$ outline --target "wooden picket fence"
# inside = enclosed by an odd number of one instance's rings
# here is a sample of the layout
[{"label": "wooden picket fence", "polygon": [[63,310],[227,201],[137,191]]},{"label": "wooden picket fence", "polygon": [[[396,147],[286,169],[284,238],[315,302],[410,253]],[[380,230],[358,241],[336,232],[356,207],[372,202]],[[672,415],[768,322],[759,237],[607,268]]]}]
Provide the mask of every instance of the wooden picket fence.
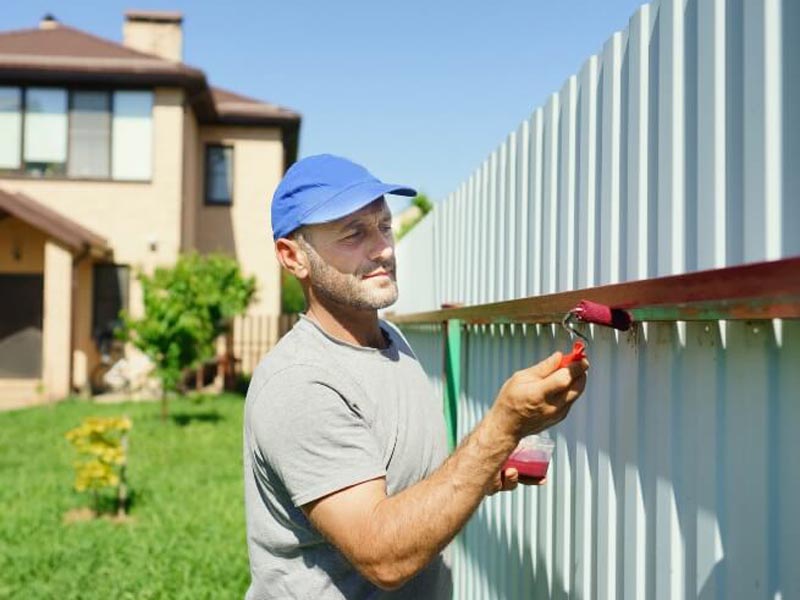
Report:
[{"label": "wooden picket fence", "polygon": [[249,314],[237,317],[234,321],[232,336],[230,340],[230,346],[236,373],[247,375],[252,374],[260,360],[277,342],[280,338],[292,328],[300,317],[296,314],[267,315],[263,314]]}]

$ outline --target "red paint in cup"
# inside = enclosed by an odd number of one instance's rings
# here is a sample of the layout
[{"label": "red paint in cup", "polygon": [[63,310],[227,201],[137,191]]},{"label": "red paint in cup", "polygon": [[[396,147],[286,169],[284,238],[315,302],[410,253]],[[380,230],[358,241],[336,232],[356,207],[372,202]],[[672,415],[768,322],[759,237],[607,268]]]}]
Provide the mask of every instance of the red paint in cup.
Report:
[{"label": "red paint in cup", "polygon": [[503,465],[502,469],[514,468],[519,472],[520,476],[532,479],[537,483],[546,477],[550,462],[554,445],[553,440],[546,435],[533,435],[523,438]]}]

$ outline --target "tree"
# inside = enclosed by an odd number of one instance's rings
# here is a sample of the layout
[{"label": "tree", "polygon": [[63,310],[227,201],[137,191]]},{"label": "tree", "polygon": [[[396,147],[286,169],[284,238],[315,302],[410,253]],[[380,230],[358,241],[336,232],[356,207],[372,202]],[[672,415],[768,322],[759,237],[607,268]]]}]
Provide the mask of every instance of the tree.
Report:
[{"label": "tree", "polygon": [[299,313],[305,310],[305,299],[301,284],[295,277],[286,271],[282,271],[281,277],[282,285],[282,314],[290,314]]},{"label": "tree", "polygon": [[224,255],[200,255],[193,253],[180,256],[174,267],[158,267],[152,276],[140,272],[138,277],[143,289],[144,315],[138,320],[123,312],[122,337],[131,342],[154,362],[156,375],[162,383],[162,420],[168,416],[167,393],[178,389],[185,370],[196,367],[214,357],[216,338],[230,329],[233,317],[244,312],[254,297],[256,284],[254,277],[244,278],[236,261]]},{"label": "tree", "polygon": [[411,202],[411,206],[416,207],[418,210],[413,218],[401,224],[396,236],[397,241],[401,239],[427,215],[433,208],[433,204],[424,193],[419,193]]}]

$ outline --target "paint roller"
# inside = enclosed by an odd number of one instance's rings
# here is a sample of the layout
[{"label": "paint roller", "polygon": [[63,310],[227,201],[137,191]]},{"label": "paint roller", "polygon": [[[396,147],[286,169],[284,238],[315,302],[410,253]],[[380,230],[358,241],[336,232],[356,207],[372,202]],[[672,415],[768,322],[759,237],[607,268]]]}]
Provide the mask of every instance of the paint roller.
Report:
[{"label": "paint roller", "polygon": [[[577,362],[587,357],[585,352],[589,339],[573,326],[576,321],[611,327],[623,331],[629,330],[633,317],[626,311],[583,299],[578,305],[567,313],[562,321],[562,325],[571,336],[576,336],[581,339],[575,341],[571,352],[562,357],[559,368],[565,367],[572,363]],[[508,468],[514,468],[527,484],[541,482],[547,473],[554,444],[546,432],[524,437],[501,468],[501,479]]]},{"label": "paint roller", "polygon": [[574,342],[572,351],[562,357],[559,368],[565,367],[572,363],[577,362],[587,357],[585,352],[589,342],[588,338],[574,327],[574,322],[592,323],[617,329],[621,331],[627,331],[632,323],[632,317],[627,311],[587,300],[582,300],[579,304],[567,313],[562,321],[562,325],[570,334],[581,338]]}]

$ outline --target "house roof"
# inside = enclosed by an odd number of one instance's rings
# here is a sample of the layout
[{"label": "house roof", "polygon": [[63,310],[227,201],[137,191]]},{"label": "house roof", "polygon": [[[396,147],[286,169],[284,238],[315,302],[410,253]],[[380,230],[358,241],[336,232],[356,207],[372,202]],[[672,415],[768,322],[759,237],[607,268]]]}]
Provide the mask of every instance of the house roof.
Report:
[{"label": "house roof", "polygon": [[180,62],[173,62],[152,54],[145,53],[56,22],[55,26],[44,29],[28,29],[0,32],[0,83],[68,84],[77,83],[109,85],[171,85],[184,87],[201,123],[210,123],[278,126],[297,129],[302,117],[292,110],[209,86],[203,71]]},{"label": "house roof", "polygon": [[200,70],[181,63],[172,62],[157,56],[141,52],[71,27],[60,25],[47,29],[24,29],[0,33],[0,77],[5,80],[12,78],[55,80],[69,75],[69,81],[82,81],[105,82],[112,78],[124,79],[131,83],[151,83],[206,87],[205,74]]},{"label": "house roof", "polygon": [[223,121],[241,119],[245,120],[249,118],[256,119],[269,119],[299,121],[300,115],[290,109],[244,96],[218,87],[211,87],[211,95],[218,115]]},{"label": "house roof", "polygon": [[106,239],[56,211],[19,192],[14,193],[0,188],[0,217],[11,215],[54,238],[73,251],[87,250],[99,254],[106,254],[110,252],[110,248]]}]

